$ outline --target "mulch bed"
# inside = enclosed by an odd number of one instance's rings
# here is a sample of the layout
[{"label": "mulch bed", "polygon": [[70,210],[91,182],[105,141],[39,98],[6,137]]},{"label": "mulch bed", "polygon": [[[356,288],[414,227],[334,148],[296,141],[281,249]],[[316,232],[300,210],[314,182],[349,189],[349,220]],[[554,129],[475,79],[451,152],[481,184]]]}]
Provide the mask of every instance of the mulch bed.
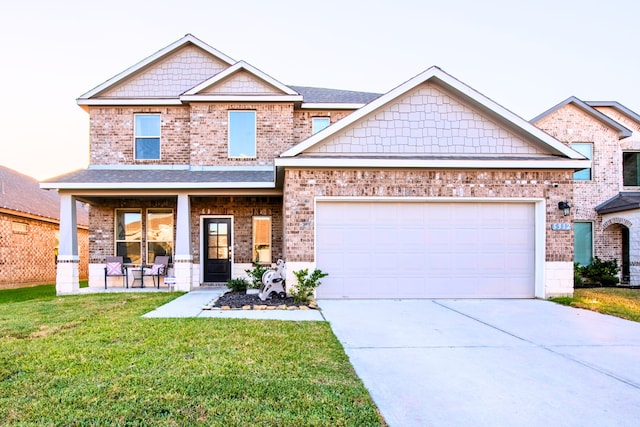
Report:
[{"label": "mulch bed", "polygon": [[314,303],[307,304],[295,303],[291,297],[281,299],[277,297],[263,301],[256,295],[248,295],[244,292],[236,291],[230,291],[220,296],[210,307],[214,308],[243,309],[273,309],[277,308],[282,309],[303,309],[316,308]]}]

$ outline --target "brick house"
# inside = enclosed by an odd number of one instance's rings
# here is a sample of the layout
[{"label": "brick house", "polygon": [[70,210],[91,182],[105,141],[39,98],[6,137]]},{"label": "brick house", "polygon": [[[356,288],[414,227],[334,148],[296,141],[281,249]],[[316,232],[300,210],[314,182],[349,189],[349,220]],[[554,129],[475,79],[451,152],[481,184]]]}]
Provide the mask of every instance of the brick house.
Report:
[{"label": "brick house", "polygon": [[[384,95],[286,85],[243,61],[235,61],[189,34],[78,98],[78,103],[90,114],[90,167],[40,184],[60,192],[63,213],[73,219],[75,199],[91,204],[89,266],[90,286],[102,286],[105,256],[120,255],[133,264],[150,264],[158,253],[170,255],[178,290],[186,290],[243,275],[253,260],[269,264],[282,257],[288,261],[288,283],[295,283],[291,271],[315,266],[329,273],[317,295],[324,298],[541,297],[572,293],[572,227],[550,227],[571,222],[557,207],[560,200],[573,204],[573,170],[591,167],[588,159],[434,66]],[[61,235],[58,293],[76,293],[74,228],[69,225]]]},{"label": "brick house", "polygon": [[[53,283],[56,279],[56,253],[58,245],[60,202],[58,195],[54,192],[41,190],[36,179],[0,165],[0,289],[32,284]],[[77,232],[79,243],[79,252],[83,256],[78,268],[79,278],[85,279],[87,275],[88,233],[88,212],[84,206],[77,206],[78,223]]]},{"label": "brick house", "polygon": [[621,267],[620,280],[633,286],[640,286],[640,261],[638,249],[640,244],[640,233],[637,226],[640,222],[640,116],[617,102],[584,102],[575,97],[570,97],[530,121],[537,126],[592,160],[592,167],[574,172],[574,260],[582,265],[588,265],[595,256],[605,260],[617,259]]}]

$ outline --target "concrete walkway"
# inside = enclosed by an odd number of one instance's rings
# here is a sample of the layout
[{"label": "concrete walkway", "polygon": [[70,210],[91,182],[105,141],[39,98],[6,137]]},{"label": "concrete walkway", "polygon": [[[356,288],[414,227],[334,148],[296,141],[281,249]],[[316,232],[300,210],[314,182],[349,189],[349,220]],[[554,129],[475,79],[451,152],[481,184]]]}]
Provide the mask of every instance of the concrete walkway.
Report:
[{"label": "concrete walkway", "polygon": [[352,300],[320,300],[319,304],[337,337],[342,343],[354,367],[390,426],[637,426],[640,420],[640,324],[588,311],[575,309],[540,300]]},{"label": "concrete walkway", "polygon": [[228,289],[225,287],[207,287],[200,289],[194,290],[173,300],[166,304],[144,315],[143,317],[152,318],[184,318],[188,317],[209,318],[239,318],[263,320],[317,321],[324,321],[321,312],[317,310],[223,310],[216,309],[202,310],[203,307],[224,293]]}]

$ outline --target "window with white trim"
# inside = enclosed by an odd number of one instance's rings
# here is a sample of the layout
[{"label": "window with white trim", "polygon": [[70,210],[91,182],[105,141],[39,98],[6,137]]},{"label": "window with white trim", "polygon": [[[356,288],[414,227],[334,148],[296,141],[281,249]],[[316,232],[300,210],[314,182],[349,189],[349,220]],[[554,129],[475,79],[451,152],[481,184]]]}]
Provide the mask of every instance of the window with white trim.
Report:
[{"label": "window with white trim", "polygon": [[256,158],[256,111],[229,111],[228,122],[228,154],[230,158]]},{"label": "window with white trim", "polygon": [[141,210],[125,209],[116,209],[115,222],[115,255],[123,257],[125,263],[141,264],[142,227],[141,218]]},{"label": "window with white trim", "polygon": [[[591,160],[593,157],[593,144],[589,143],[572,143],[571,148],[576,151],[585,156],[586,158]],[[579,170],[575,171],[573,177],[574,180],[585,180],[587,181],[592,179],[592,168],[586,168]]]},{"label": "window with white trim", "polygon": [[330,118],[328,117],[313,117],[312,120],[312,134],[314,134],[324,129],[330,125]]},{"label": "window with white trim", "polygon": [[263,264],[271,264],[272,260],[271,231],[271,217],[267,216],[257,216],[253,218],[253,261]]},{"label": "window with white trim", "polygon": [[168,256],[172,257],[173,249],[174,221],[173,209],[147,209],[146,233],[147,241],[147,263],[152,264],[157,256]]},{"label": "window with white trim", "polygon": [[134,130],[135,137],[134,146],[135,160],[160,160],[160,131],[161,125],[160,114],[134,114],[135,121]]}]

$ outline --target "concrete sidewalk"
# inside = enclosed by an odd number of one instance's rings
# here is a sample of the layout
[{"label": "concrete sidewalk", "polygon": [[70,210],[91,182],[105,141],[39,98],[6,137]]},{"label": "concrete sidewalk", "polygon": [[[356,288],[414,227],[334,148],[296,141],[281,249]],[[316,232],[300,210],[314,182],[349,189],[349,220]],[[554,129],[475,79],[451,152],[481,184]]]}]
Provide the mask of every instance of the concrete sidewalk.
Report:
[{"label": "concrete sidewalk", "polygon": [[540,300],[351,300],[320,300],[319,304],[337,337],[342,343],[354,367],[390,426],[637,426],[640,419],[640,324],[584,310],[575,309]]},{"label": "concrete sidewalk", "polygon": [[148,318],[185,318],[189,317],[208,318],[238,318],[262,320],[316,321],[325,321],[320,310],[222,310],[218,309],[204,310],[201,308],[203,307],[223,294],[228,289],[225,287],[206,287],[206,288],[194,290],[173,300],[166,304],[142,316]]}]

